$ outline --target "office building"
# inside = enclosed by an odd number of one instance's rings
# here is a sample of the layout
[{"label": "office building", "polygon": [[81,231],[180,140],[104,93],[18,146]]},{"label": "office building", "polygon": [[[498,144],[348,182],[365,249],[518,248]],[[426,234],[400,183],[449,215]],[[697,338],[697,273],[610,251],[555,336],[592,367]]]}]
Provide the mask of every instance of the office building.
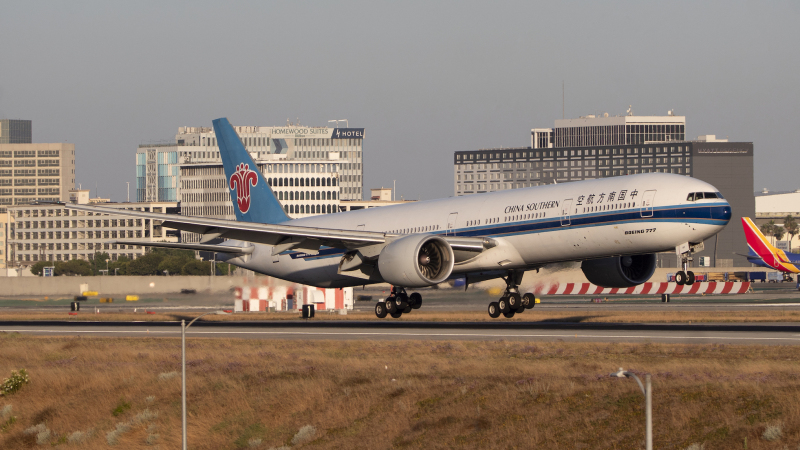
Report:
[{"label": "office building", "polygon": [[0,119],[0,144],[28,144],[32,143],[32,120]]},{"label": "office building", "polygon": [[[280,161],[257,162],[259,169],[290,218],[301,218],[313,215],[339,212],[339,195],[338,162],[320,161],[290,162]],[[234,208],[230,195],[229,185],[221,162],[180,164],[181,202],[181,215],[197,216],[230,220],[236,220]],[[198,233],[181,232],[181,242],[198,242],[201,237]]]},{"label": "office building", "polygon": [[[755,205],[753,195],[753,142],[732,142],[709,135],[691,141],[685,140],[685,117],[670,113],[666,116],[588,116],[577,119],[557,120],[554,129],[534,128],[531,132],[531,146],[522,148],[506,148],[458,151],[454,155],[454,191],[457,196],[485,192],[624,175],[656,172],[680,174],[697,178],[716,186],[731,205],[733,214],[730,224],[719,235],[719,240],[711,238],[699,256],[711,256],[718,267],[749,265],[741,253],[746,254],[746,242],[740,223],[741,216],[755,216]],[[676,263],[677,257],[663,257],[664,265]]]},{"label": "office building", "polygon": [[75,182],[75,144],[59,143],[8,143],[0,145],[0,213],[5,213],[8,206],[29,204],[39,201],[55,202],[60,201],[67,201],[69,197],[69,190],[74,188]]},{"label": "office building", "polygon": [[7,241],[9,226],[9,219],[7,214],[0,214],[0,269],[7,269],[7,258],[8,252],[7,245]]},{"label": "office building", "polygon": [[[339,176],[339,191],[341,199],[361,199],[363,188],[363,146],[364,128],[305,127],[296,125],[281,127],[234,126],[244,146],[259,165],[274,162],[289,162],[307,164],[336,164]],[[213,127],[180,127],[174,143],[139,145],[136,157],[136,197],[138,201],[182,201],[180,175],[182,164],[208,163],[221,163]]]},{"label": "office building", "polygon": [[[65,261],[77,259],[91,260],[96,252],[104,252],[109,254],[112,260],[117,260],[121,255],[133,259],[145,253],[144,247],[108,244],[108,241],[115,239],[134,239],[153,242],[178,242],[178,234],[176,230],[162,227],[161,221],[73,210],[68,210],[61,206],[50,204],[24,205],[9,207],[5,219],[8,223],[8,265],[28,266],[40,260]],[[148,203],[103,203],[102,206],[121,209],[167,213],[176,213],[177,204],[173,202],[152,202]],[[81,204],[92,203],[88,190],[76,191],[72,190],[71,194],[74,201]]]}]

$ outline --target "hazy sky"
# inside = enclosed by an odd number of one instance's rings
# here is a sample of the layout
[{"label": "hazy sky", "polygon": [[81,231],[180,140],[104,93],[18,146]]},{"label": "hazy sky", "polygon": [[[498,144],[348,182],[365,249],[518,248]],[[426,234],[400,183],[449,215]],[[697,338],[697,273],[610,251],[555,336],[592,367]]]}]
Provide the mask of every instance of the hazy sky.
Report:
[{"label": "hazy sky", "polygon": [[708,134],[755,143],[755,187],[785,190],[800,188],[796,132],[800,115],[800,26],[800,2],[641,2],[563,1],[551,4],[525,2],[221,2],[217,1],[169,2],[61,2],[5,2],[0,10],[0,118],[32,119],[34,142],[68,142],[76,144],[77,182],[117,201],[125,200],[126,181],[135,182],[135,153],[139,143],[173,140],[179,126],[211,126],[211,119],[226,116],[236,125],[283,126],[288,118],[312,126],[326,126],[328,120],[347,118],[351,127],[365,127],[365,190],[397,181],[398,196],[426,199],[453,195],[453,151],[530,145],[530,128],[549,127],[562,115],[562,79],[566,85],[566,118],[595,113],[624,114],[630,104],[637,115],[664,115],[670,108],[687,117],[687,138]]}]

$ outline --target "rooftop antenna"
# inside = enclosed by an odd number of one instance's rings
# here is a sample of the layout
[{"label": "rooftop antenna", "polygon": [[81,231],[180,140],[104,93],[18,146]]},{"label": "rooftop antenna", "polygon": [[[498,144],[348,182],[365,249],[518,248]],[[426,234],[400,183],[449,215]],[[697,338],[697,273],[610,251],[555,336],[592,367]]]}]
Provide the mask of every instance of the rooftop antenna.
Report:
[{"label": "rooftop antenna", "polygon": [[565,119],[565,84],[563,78],[562,81],[562,120]]},{"label": "rooftop antenna", "polygon": [[629,105],[629,108],[627,110],[627,114],[628,116],[632,116],[633,115],[632,112],[632,105]]}]

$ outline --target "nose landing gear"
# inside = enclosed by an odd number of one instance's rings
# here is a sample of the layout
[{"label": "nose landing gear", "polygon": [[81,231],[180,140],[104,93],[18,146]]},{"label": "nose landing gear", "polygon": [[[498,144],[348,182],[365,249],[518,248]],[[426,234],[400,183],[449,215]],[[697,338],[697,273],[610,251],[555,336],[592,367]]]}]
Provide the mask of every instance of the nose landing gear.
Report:
[{"label": "nose landing gear", "polygon": [[688,270],[689,262],[693,260],[692,255],[695,252],[703,250],[703,244],[692,246],[686,243],[676,247],[676,253],[680,255],[681,261],[681,266],[682,270],[678,271],[675,275],[675,282],[679,285],[692,285],[695,281],[695,275],[693,272]]}]

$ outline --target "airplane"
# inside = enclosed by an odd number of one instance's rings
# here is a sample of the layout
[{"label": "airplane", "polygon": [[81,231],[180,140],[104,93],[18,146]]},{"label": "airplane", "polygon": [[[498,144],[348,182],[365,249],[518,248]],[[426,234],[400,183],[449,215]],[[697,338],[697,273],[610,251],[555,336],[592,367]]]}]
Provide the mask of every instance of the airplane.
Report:
[{"label": "airplane", "polygon": [[721,231],[731,218],[731,206],[711,184],[683,175],[660,173],[640,174],[540,186],[409,203],[291,220],[226,118],[212,121],[237,221],[115,209],[99,206],[67,204],[65,208],[163,221],[162,226],[202,234],[199,243],[163,243],[118,239],[110,244],[181,248],[218,253],[218,260],[284,280],[320,287],[337,288],[382,283],[393,285],[387,300],[376,302],[375,316],[398,318],[423,305],[420,293],[407,293],[406,289],[429,287],[454,278],[466,278],[466,285],[500,277],[507,283],[501,299],[489,303],[488,312],[491,318],[511,317],[533,307],[538,301],[532,293],[520,294],[519,289],[524,273],[556,262],[579,261],[587,280],[598,286],[624,288],[647,282],[654,272],[657,252],[675,250],[680,256],[683,269],[676,276],[682,284],[694,283],[694,274],[686,269],[691,255],[703,241]]},{"label": "airplane", "polygon": [[800,254],[788,252],[778,249],[769,243],[767,239],[756,225],[751,218],[743,217],[742,222],[749,250],[748,255],[741,255],[747,257],[749,262],[763,267],[770,268],[789,273],[800,273]]}]

